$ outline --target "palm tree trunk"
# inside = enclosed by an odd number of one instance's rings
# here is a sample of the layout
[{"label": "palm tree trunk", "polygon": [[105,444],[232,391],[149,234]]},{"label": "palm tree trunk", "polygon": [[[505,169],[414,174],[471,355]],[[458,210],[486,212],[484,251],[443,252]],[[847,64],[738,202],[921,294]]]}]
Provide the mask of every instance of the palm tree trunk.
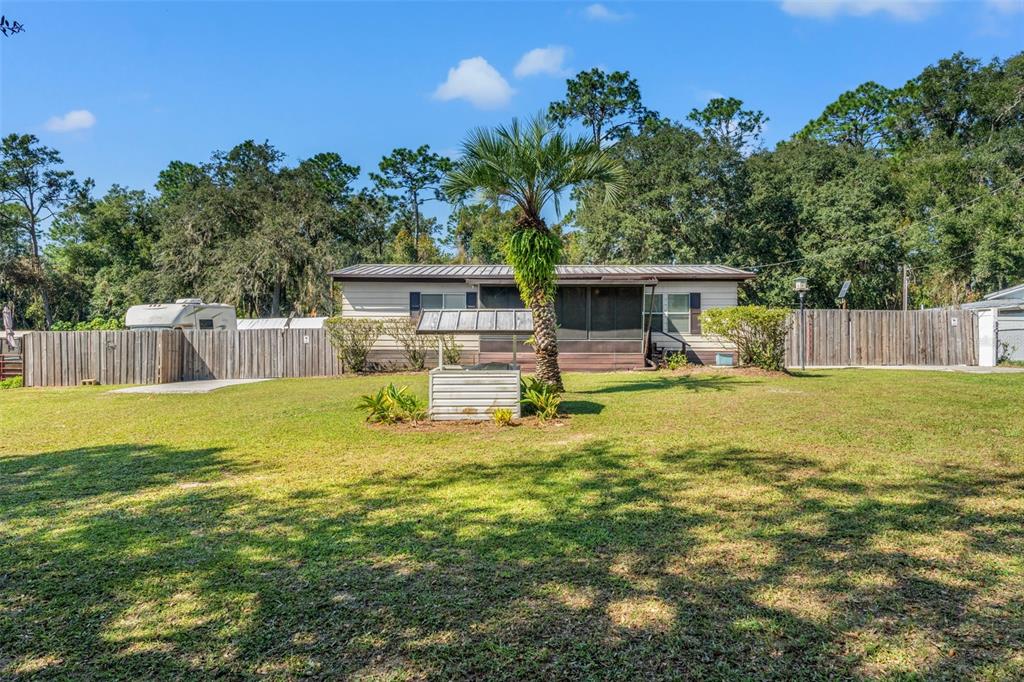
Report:
[{"label": "palm tree trunk", "polygon": [[558,361],[557,328],[553,297],[546,296],[542,289],[535,289],[530,299],[530,307],[532,312],[534,325],[534,348],[536,360],[536,375],[539,380],[551,385],[561,392],[564,388]]}]

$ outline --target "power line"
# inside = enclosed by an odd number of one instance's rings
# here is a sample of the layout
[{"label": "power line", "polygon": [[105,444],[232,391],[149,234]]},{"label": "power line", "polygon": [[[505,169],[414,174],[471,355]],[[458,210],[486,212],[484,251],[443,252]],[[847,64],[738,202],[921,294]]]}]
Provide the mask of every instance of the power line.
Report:
[{"label": "power line", "polygon": [[[833,251],[842,248],[854,247],[867,244],[884,239],[900,235],[919,222],[912,220],[902,227],[894,231],[852,243],[832,246],[819,253],[771,263],[749,266],[753,271],[822,258],[828,255]],[[940,217],[952,211],[960,211],[985,198],[993,196],[1007,187],[1024,180],[1024,174],[1022,174],[985,194],[979,195],[959,205],[933,215],[931,218]]]}]

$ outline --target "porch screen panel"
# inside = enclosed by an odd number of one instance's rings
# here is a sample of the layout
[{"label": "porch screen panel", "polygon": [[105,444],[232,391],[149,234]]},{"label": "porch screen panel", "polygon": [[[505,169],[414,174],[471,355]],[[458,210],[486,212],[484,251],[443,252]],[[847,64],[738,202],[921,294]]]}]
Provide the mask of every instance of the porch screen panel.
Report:
[{"label": "porch screen panel", "polygon": [[642,335],[642,317],[643,295],[641,287],[592,287],[590,303],[591,317],[591,339],[640,339]]},{"label": "porch screen panel", "polygon": [[587,339],[587,287],[559,287],[556,298],[555,305],[558,328],[557,337],[563,339]]},{"label": "porch screen panel", "polygon": [[522,309],[526,307],[520,297],[517,287],[511,286],[482,286],[480,290],[480,306],[484,308],[494,309],[498,308],[507,309]]}]

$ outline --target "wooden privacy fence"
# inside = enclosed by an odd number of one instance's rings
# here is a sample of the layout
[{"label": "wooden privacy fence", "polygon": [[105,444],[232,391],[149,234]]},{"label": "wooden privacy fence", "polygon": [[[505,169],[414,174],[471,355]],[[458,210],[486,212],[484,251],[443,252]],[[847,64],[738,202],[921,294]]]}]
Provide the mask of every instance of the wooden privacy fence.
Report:
[{"label": "wooden privacy fence", "polygon": [[[809,309],[805,311],[805,354],[807,366],[978,365],[978,326],[976,314],[971,311],[955,309],[912,310],[908,311]],[[800,366],[800,313],[794,310],[786,346],[786,366]]]},{"label": "wooden privacy fence", "polygon": [[202,331],[163,330],[159,331],[35,332],[24,337],[24,377],[27,386],[73,386],[86,381],[109,385],[167,383],[192,380],[328,376],[341,374],[343,370],[324,329],[297,329],[293,330]]}]

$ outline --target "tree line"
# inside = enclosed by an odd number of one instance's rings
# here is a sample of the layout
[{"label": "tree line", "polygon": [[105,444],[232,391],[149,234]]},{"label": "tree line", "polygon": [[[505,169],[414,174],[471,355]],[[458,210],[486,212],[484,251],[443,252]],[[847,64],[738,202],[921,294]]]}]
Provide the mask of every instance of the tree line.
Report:
[{"label": "tree line", "polygon": [[[804,275],[811,281],[810,305],[833,307],[842,282],[850,279],[849,305],[864,308],[892,308],[900,304],[904,266],[910,274],[911,306],[954,305],[1024,279],[1024,53],[985,63],[958,53],[929,67],[895,90],[870,82],[840,96],[793,137],[768,148],[761,141],[768,116],[735,98],[716,98],[678,118],[646,108],[638,82],[627,72],[584,71],[568,81],[564,99],[550,104],[546,118],[557,126],[579,128],[624,170],[613,202],[576,202],[553,226],[562,239],[561,259],[581,263],[713,262],[757,269],[758,275],[741,294],[747,302],[790,306],[793,276]],[[361,169],[328,151],[290,165],[272,143],[248,140],[199,164],[173,160],[160,174],[154,192],[117,186],[97,198],[93,183],[65,168],[59,154],[30,135],[10,134],[0,143],[0,299],[14,301],[18,325],[30,328],[122,316],[129,305],[192,296],[231,303],[245,316],[330,314],[335,306],[328,270],[357,262],[504,262],[506,241],[522,217],[515,208],[446,194],[441,187],[467,162],[437,154],[427,146],[390,152],[357,190]],[[428,202],[448,202],[451,216],[443,223],[424,209]],[[575,190],[577,199],[590,190],[585,183]]]}]

